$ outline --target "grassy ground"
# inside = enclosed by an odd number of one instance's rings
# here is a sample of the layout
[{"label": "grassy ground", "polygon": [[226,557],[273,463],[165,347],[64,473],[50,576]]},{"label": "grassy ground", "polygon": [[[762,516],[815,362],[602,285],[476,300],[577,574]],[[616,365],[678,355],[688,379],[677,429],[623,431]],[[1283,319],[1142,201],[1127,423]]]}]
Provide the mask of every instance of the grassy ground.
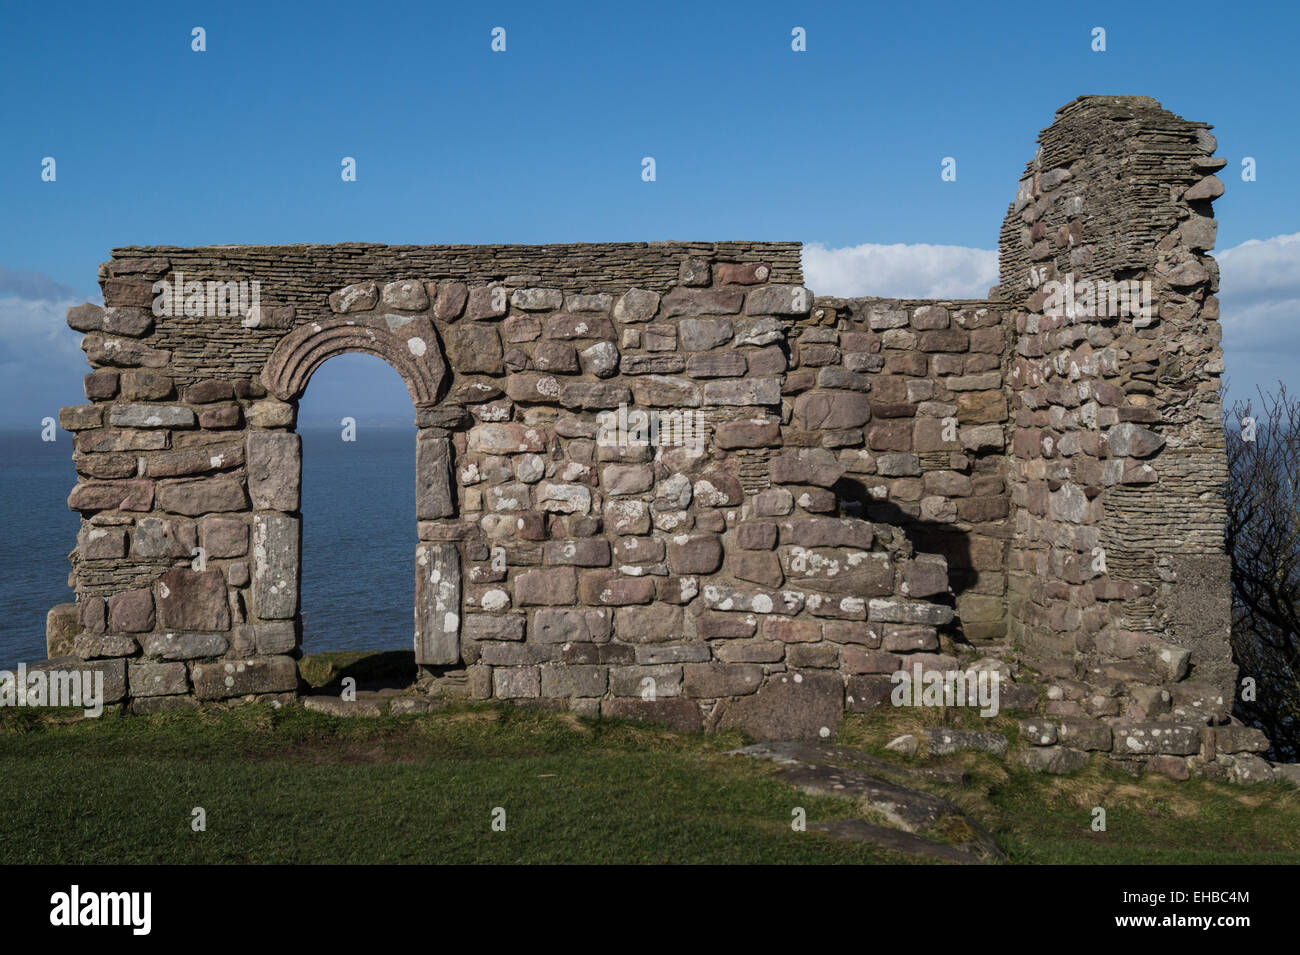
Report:
[{"label": "grassy ground", "polygon": [[[904,861],[877,850],[790,829],[791,810],[802,805],[810,822],[855,816],[857,806],[843,799],[806,797],[777,780],[773,764],[725,755],[741,738],[691,736],[620,721],[585,721],[566,714],[479,703],[416,716],[345,720],[293,707],[254,706],[92,720],[57,717],[52,711],[0,710],[0,863],[565,862],[865,863]],[[1300,863],[1300,791],[1280,786],[1246,788],[1127,775],[1096,762],[1072,777],[1024,774],[989,756],[965,755],[973,783],[965,788],[931,787],[960,804],[992,832],[1014,863]],[[886,717],[851,718],[842,740],[878,753],[892,735],[944,718],[935,712],[893,711]],[[1107,811],[1107,832],[1091,831],[1092,809]],[[207,831],[191,831],[193,808],[206,809]],[[492,831],[496,807],[505,809],[506,831]],[[1000,717],[995,726],[1009,730],[1013,721]]]},{"label": "grassy ground", "polygon": [[[812,819],[852,816],[854,807],[838,799],[814,799],[797,794],[748,761],[722,755],[724,742],[623,724],[586,725],[568,716],[494,706],[476,706],[411,717],[348,720],[305,711],[257,706],[215,713],[101,719],[56,726],[6,717],[0,743],[0,799],[5,807],[0,862],[87,863],[136,862],[870,862],[884,859],[876,851],[792,832],[791,807],[803,805]],[[207,832],[191,832],[192,808],[206,809]],[[492,831],[492,811],[505,808],[506,831]]]},{"label": "grassy ground", "polygon": [[[1097,754],[1080,772],[1058,777],[1023,771],[1008,760],[968,752],[948,761],[967,768],[971,782],[965,787],[929,786],[932,790],[948,797],[988,829],[1014,864],[1295,864],[1300,862],[1300,790],[1286,783],[1244,786],[1195,780],[1179,782],[1157,774],[1134,776]],[[840,741],[889,758],[882,744],[900,734],[942,724],[961,728],[1002,730],[1013,744],[1019,738],[1016,718],[1004,714],[990,721],[968,711],[892,710],[847,720]],[[1105,831],[1095,831],[1092,827],[1096,808],[1105,810]]]}]

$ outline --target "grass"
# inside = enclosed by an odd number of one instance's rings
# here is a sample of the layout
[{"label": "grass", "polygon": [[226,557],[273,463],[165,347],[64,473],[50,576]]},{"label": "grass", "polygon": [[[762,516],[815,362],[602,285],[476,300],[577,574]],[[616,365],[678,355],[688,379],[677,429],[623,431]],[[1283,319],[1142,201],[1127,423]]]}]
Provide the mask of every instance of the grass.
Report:
[{"label": "grass", "polygon": [[[430,714],[369,719],[340,719],[294,706],[212,707],[166,714],[75,719],[52,711],[0,710],[0,797],[4,804],[0,863],[511,863],[871,863],[907,861],[873,848],[790,830],[792,808],[804,807],[809,823],[859,815],[850,800],[802,795],[778,780],[774,764],[724,755],[741,737],[688,735],[621,721],[587,721],[566,713],[488,704],[459,704]],[[984,754],[965,754],[972,785],[928,787],[954,800],[993,833],[1013,863],[1300,863],[1300,791],[1278,785],[1249,787],[1128,775],[1097,760],[1070,778],[1028,774]],[[895,735],[942,721],[961,726],[971,718],[925,710],[848,718],[841,740],[904,763],[882,745]],[[1105,833],[1090,829],[1097,805],[1108,813]],[[206,811],[206,832],[191,831],[193,808]],[[506,831],[492,831],[493,809],[505,809]],[[991,728],[1009,730],[1015,722],[1000,716]]]},{"label": "grass", "polygon": [[[1010,761],[975,752],[949,758],[969,772],[970,784],[964,787],[936,785],[926,787],[952,800],[991,832],[1013,864],[1295,864],[1300,861],[1300,790],[1285,783],[1243,786],[1195,779],[1179,782],[1157,774],[1134,776],[1097,754],[1076,774],[1057,776],[1027,772]],[[904,732],[922,736],[924,728],[941,726],[1001,731],[1013,745],[1018,738],[1017,718],[1004,714],[987,720],[968,710],[885,709],[846,721],[840,741],[902,764],[927,762],[906,760],[883,748],[885,743]],[[1105,810],[1105,830],[1093,830],[1096,809]]]},{"label": "grass", "polygon": [[[584,724],[563,714],[482,705],[417,716],[347,721],[290,707],[251,706],[228,710],[57,723],[7,718],[0,722],[0,793],[6,807],[0,858],[3,863],[642,862],[885,862],[883,852],[791,831],[791,808],[803,805],[812,820],[850,817],[854,808],[843,800],[802,796],[772,778],[766,767],[723,754],[728,742],[619,723]],[[207,832],[190,831],[192,808],[206,809]],[[495,807],[505,808],[505,832],[490,828]]]}]

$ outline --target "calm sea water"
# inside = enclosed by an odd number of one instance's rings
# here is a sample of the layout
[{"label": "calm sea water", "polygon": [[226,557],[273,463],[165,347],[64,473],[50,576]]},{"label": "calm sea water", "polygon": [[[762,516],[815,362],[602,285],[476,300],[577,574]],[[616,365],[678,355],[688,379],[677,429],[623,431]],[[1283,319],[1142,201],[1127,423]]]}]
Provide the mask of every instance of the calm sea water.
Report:
[{"label": "calm sea water", "polygon": [[304,653],[346,649],[413,649],[414,616],[414,558],[417,541],[415,514],[415,428],[379,429],[360,427],[355,442],[342,442],[339,430],[303,430],[303,521],[302,609],[304,620]]},{"label": "calm sea water", "polygon": [[0,498],[3,502],[4,525],[0,532],[0,669],[11,669],[19,661],[32,662],[45,659],[45,617],[51,606],[74,599],[66,580],[71,569],[66,556],[75,548],[80,521],[77,515],[67,509],[66,499],[77,479],[72,462],[72,435],[59,430],[53,442],[42,442],[38,428],[22,432],[0,432]]},{"label": "calm sea water", "polygon": [[[414,551],[417,542],[414,512],[414,428],[359,428],[356,442],[342,442],[339,430],[303,430],[303,579],[304,651],[346,649],[410,649],[413,643]],[[70,567],[66,555],[74,549],[80,518],[66,508],[66,498],[76,480],[70,434],[60,431],[55,442],[41,442],[39,432],[0,433],[0,497],[5,521],[0,536],[0,669],[45,659],[44,616],[53,605],[74,599],[67,582]]]}]

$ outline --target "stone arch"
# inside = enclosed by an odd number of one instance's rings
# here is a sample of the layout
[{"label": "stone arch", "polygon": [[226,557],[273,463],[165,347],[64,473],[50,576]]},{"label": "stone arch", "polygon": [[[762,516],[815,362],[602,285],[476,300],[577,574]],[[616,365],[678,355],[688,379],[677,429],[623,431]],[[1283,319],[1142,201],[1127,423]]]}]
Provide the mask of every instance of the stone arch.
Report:
[{"label": "stone arch", "polygon": [[349,352],[359,352],[374,355],[388,362],[403,378],[416,408],[430,407],[436,404],[446,371],[446,364],[432,324],[425,316],[394,326],[387,319],[359,320],[334,319],[310,322],[297,327],[279,342],[262,371],[261,379],[270,394],[285,402],[301,397],[314,371],[329,358]]}]

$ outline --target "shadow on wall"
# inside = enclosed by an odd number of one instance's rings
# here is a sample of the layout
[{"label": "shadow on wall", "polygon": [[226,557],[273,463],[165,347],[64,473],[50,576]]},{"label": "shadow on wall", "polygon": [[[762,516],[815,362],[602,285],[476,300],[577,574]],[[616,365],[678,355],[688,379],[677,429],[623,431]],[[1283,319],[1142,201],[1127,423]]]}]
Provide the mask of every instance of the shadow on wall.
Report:
[{"label": "shadow on wall", "polygon": [[[954,608],[957,600],[972,584],[970,535],[951,523],[918,519],[893,502],[874,500],[861,480],[845,476],[832,487],[846,516],[862,517],[902,535],[915,554],[938,554],[948,561],[951,595],[932,595],[927,600]],[[966,643],[959,617],[953,620],[954,635]]]}]

